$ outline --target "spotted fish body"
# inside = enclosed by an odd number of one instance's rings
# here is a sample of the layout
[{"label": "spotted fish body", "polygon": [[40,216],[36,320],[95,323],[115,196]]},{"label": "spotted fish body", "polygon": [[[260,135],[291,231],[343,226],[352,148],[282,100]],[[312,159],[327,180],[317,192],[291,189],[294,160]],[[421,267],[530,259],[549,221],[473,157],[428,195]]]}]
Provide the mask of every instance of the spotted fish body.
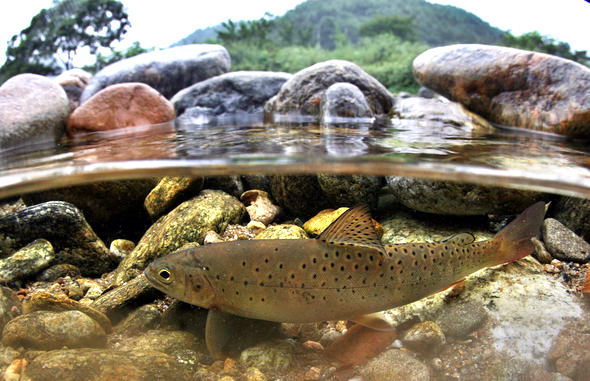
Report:
[{"label": "spotted fish body", "polygon": [[257,319],[281,322],[307,322],[352,319],[412,302],[443,289],[482,268],[516,260],[528,255],[533,250],[529,239],[537,235],[544,216],[545,205],[540,202],[530,207],[492,239],[475,243],[470,235],[460,235],[444,242],[382,245],[376,234],[367,208],[358,207],[345,212],[316,239],[306,240],[257,240],[220,243],[177,252],[154,262],[145,271],[146,277],[156,288],[183,301],[216,311]]}]

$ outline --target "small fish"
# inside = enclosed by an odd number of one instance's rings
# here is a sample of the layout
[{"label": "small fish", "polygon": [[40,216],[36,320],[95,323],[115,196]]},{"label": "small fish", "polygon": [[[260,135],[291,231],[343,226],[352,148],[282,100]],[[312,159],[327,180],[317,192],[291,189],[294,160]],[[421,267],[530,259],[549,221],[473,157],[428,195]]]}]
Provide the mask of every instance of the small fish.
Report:
[{"label": "small fish", "polygon": [[527,209],[493,238],[487,241],[475,242],[471,234],[460,234],[442,242],[383,245],[377,235],[367,208],[362,206],[348,210],[335,221],[316,239],[302,240],[246,240],[220,243],[179,251],[155,261],[146,268],[145,276],[155,288],[182,301],[209,309],[206,327],[206,342],[211,354],[218,357],[229,339],[227,328],[230,315],[279,322],[304,323],[331,320],[351,320],[374,329],[391,329],[389,322],[378,312],[410,303],[449,287],[459,282],[466,276],[482,268],[512,262],[530,254],[533,249],[530,239],[538,235],[545,211],[544,202],[538,202]]}]

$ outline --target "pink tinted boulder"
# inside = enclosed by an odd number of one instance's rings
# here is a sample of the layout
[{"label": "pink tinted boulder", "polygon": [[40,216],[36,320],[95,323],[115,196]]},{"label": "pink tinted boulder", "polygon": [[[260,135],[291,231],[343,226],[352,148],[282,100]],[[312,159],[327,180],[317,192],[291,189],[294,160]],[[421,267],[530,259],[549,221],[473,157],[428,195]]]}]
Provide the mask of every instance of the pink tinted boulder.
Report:
[{"label": "pink tinted boulder", "polygon": [[110,130],[143,125],[163,123],[174,119],[175,114],[173,105],[159,93],[149,86],[142,83],[122,83],[110,86],[98,92],[79,107],[69,116],[67,123],[67,131],[70,136],[82,133]]}]

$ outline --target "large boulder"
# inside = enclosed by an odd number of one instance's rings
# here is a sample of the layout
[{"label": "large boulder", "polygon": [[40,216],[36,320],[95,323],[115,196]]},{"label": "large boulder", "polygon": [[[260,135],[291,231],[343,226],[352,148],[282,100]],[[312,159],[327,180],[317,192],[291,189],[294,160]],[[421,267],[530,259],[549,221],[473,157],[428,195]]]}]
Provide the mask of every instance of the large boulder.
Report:
[{"label": "large boulder", "polygon": [[157,91],[144,83],[123,83],[110,86],[100,91],[94,95],[72,113],[67,122],[67,131],[70,136],[82,133],[110,130],[143,125],[164,123],[174,119],[175,113],[172,104]]},{"label": "large boulder", "polygon": [[414,60],[413,68],[416,79],[425,86],[449,98],[458,102],[492,122],[535,130],[551,132],[571,136],[590,136],[590,69],[580,64],[555,56],[505,47],[466,44],[434,48],[423,53]]},{"label": "large boulder", "polygon": [[171,100],[179,117],[187,111],[195,111],[212,115],[220,115],[228,113],[245,112],[261,112],[266,102],[272,97],[277,94],[281,87],[293,75],[286,73],[247,71],[239,71],[220,75],[195,84],[178,92]]},{"label": "large boulder", "polygon": [[66,119],[70,111],[68,98],[63,88],[55,82],[45,77],[34,74],[21,74],[7,80],[0,88],[0,138],[0,148],[3,148],[47,140],[56,140],[62,136]]},{"label": "large boulder", "polygon": [[332,85],[338,83],[349,83],[355,85],[363,94],[373,114],[387,114],[393,105],[394,97],[384,86],[354,63],[342,60],[331,60],[313,65],[296,73],[293,77],[284,84],[276,97],[270,100],[271,104],[265,106],[267,111],[280,113],[299,112],[305,115],[320,116],[320,105],[327,89]]},{"label": "large boulder", "polygon": [[125,82],[141,82],[151,86],[167,98],[171,97],[180,90],[203,80],[230,71],[230,56],[226,49],[219,45],[196,44],[176,47],[142,54],[113,63],[99,71],[86,87],[79,102],[83,103],[100,90],[110,85]]}]

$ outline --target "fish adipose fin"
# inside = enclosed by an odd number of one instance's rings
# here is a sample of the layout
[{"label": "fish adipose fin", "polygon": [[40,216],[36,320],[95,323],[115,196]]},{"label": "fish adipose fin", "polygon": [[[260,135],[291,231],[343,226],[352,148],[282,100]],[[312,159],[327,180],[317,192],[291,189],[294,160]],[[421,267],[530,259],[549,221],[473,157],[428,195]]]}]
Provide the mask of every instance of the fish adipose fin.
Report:
[{"label": "fish adipose fin", "polygon": [[362,205],[348,210],[344,213],[322,232],[318,239],[333,244],[350,244],[358,246],[363,246],[376,249],[380,251],[385,251],[377,234],[369,211],[366,206]]},{"label": "fish adipose fin", "polygon": [[540,229],[543,222],[546,209],[545,203],[541,201],[534,204],[525,210],[495,236],[493,239],[499,242],[499,248],[496,253],[496,257],[494,258],[495,264],[508,263],[518,260],[532,253],[534,247],[530,238],[537,237],[540,233]]}]

